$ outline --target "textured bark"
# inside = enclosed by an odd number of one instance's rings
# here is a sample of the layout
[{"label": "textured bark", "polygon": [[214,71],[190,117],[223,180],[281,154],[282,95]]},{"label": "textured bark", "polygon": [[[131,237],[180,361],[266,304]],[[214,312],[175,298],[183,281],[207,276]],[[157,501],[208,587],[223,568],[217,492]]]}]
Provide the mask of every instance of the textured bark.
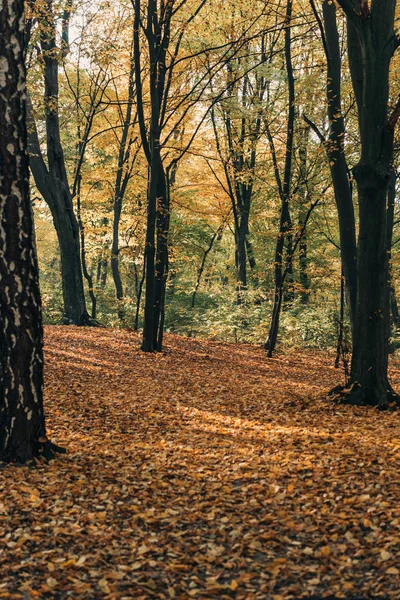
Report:
[{"label": "textured bark", "polygon": [[28,165],[26,129],[26,89],[23,56],[24,41],[23,0],[8,0],[0,4],[0,245],[0,461],[24,463],[40,455],[47,443],[43,405],[43,359],[41,307],[38,280],[38,270],[34,239],[33,218],[29,196]]}]

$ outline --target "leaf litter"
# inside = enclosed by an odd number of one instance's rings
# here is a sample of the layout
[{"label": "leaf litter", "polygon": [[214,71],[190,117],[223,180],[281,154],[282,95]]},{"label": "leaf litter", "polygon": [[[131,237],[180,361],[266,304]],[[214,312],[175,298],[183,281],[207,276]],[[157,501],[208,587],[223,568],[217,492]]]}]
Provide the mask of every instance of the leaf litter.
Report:
[{"label": "leaf litter", "polygon": [[[341,374],[332,367],[333,357],[329,353],[293,350],[268,360],[261,348],[249,345],[232,345],[168,335],[164,354],[143,354],[139,349],[139,335],[125,330],[47,326],[45,331],[45,400],[49,438],[68,449],[68,454],[37,468],[8,466],[0,470],[0,598],[27,599],[44,598],[120,599],[263,598],[274,600],[306,598],[400,599],[400,428],[398,412],[379,412],[374,409],[336,405],[320,395],[338,383]],[[400,364],[395,358],[391,367],[393,383],[400,387]]]}]

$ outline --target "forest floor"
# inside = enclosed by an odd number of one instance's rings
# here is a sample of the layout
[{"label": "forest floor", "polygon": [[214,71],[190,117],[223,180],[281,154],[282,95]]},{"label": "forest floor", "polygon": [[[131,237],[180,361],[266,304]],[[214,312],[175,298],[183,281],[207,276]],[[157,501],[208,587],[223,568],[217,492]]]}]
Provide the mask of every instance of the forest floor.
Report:
[{"label": "forest floor", "polygon": [[[322,352],[285,353],[268,360],[260,348],[248,345],[231,345],[167,335],[165,353],[152,355],[139,352],[139,336],[126,331],[64,327],[46,327],[46,407],[49,437],[69,451],[49,464],[33,468],[8,466],[0,469],[0,598],[103,599],[294,599],[400,599],[400,413],[337,405],[320,395],[341,381],[342,374],[333,368],[333,356]],[[396,358],[392,366],[392,381],[400,388],[400,364]]]}]

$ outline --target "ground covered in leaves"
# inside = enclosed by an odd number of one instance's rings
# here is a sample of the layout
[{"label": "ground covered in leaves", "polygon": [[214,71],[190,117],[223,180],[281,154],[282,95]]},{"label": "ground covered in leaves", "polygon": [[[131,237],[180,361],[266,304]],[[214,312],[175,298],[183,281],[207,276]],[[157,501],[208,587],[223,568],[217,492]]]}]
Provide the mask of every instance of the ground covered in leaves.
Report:
[{"label": "ground covered in leaves", "polygon": [[[47,465],[35,468],[7,466],[0,470],[0,598],[109,599],[185,598],[348,599],[400,598],[400,413],[379,412],[374,409],[335,405],[317,396],[339,382],[342,375],[332,367],[333,357],[320,353],[289,353],[267,360],[263,351],[255,346],[238,346],[167,336],[164,354],[145,355],[138,350],[139,336],[126,331],[64,327],[46,328],[46,404],[50,439],[68,448],[68,454]],[[392,367],[393,382],[400,388],[400,370],[395,361]]]}]

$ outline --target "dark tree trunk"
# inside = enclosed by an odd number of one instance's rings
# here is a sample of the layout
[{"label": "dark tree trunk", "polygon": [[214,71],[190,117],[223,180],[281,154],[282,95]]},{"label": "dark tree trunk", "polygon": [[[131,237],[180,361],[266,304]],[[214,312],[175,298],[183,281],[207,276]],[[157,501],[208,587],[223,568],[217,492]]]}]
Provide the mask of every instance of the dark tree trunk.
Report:
[{"label": "dark tree trunk", "polygon": [[111,269],[116,293],[118,318],[122,321],[124,320],[123,297],[124,297],[123,290],[123,286],[119,268],[119,226],[122,207],[122,200],[120,197],[116,197],[114,201],[113,228],[113,232],[111,254]]},{"label": "dark tree trunk", "polygon": [[[285,277],[291,265],[285,265],[284,254],[287,236],[291,229],[291,222],[289,206],[291,189],[292,161],[295,115],[295,94],[294,79],[291,52],[291,34],[292,0],[287,0],[286,11],[285,46],[285,58],[288,81],[288,88],[289,96],[287,130],[283,184],[280,188],[281,202],[280,219],[274,259],[274,295],[273,306],[268,337],[264,345],[269,357],[273,355],[277,340],[283,298]],[[275,163],[275,170],[278,182],[281,182]],[[290,262],[292,257],[290,253]]]},{"label": "dark tree trunk", "polygon": [[88,283],[88,291],[92,306],[91,315],[93,322],[96,318],[97,300],[94,291],[93,275],[89,271],[87,267],[85,239],[85,233],[81,211],[81,177],[79,173],[77,180],[77,189],[76,193],[77,209],[77,219],[80,235],[80,240],[81,262],[83,275]]},{"label": "dark tree trunk", "polygon": [[[87,313],[84,292],[80,256],[79,228],[77,219],[73,210],[71,195],[67,181],[64,166],[62,149],[57,145],[52,137],[51,148],[52,161],[49,155],[49,168],[47,168],[41,153],[31,107],[28,101],[29,120],[28,139],[30,166],[37,188],[50,208],[58,240],[60,253],[64,310],[64,321],[71,324],[82,325],[86,324],[89,317]],[[54,121],[58,122],[57,114]],[[54,123],[49,127],[50,131]]]},{"label": "dark tree trunk", "polygon": [[341,64],[342,60],[337,25],[335,4],[329,0],[323,0],[323,24],[315,7],[314,0],[310,0],[315,15],[317,19],[321,34],[327,62],[327,82],[326,86],[327,108],[330,129],[327,141],[319,134],[321,140],[324,144],[329,163],[338,215],[342,266],[349,298],[351,326],[354,332],[357,288],[357,267],[356,262],[357,248],[354,209],[350,179],[344,148],[345,136],[345,125],[341,103]]},{"label": "dark tree trunk", "polygon": [[64,306],[64,322],[68,324],[83,325],[90,324],[90,317],[87,313],[82,274],[80,250],[79,227],[74,211],[60,136],[60,127],[58,109],[58,58],[52,0],[45,0],[40,10],[41,32],[40,40],[44,64],[44,80],[45,84],[44,99],[46,116],[47,166],[42,156],[31,106],[29,104],[29,143],[30,165],[37,188],[50,208],[58,238],[62,268],[62,282]]},{"label": "dark tree trunk", "polygon": [[147,218],[145,256],[145,299],[142,350],[147,352],[162,351],[162,334],[166,279],[168,266],[169,202],[166,177],[161,151],[161,134],[170,84],[166,84],[166,68],[167,56],[170,40],[170,32],[173,3],[159,3],[155,0],[149,0],[146,10],[145,29],[146,42],[150,59],[149,81],[150,97],[150,122],[147,129],[144,111],[141,64],[140,29],[144,19],[141,13],[140,0],[133,1],[135,14],[133,51],[136,83],[138,120],[143,148],[148,163],[149,173],[147,201]]},{"label": "dark tree trunk", "polygon": [[[253,192],[257,151],[257,144],[259,140],[261,127],[261,118],[259,113],[254,117],[243,116],[240,120],[240,126],[236,127],[229,108],[225,107],[223,111],[223,117],[226,133],[227,157],[224,156],[216,122],[214,109],[211,110],[211,116],[217,148],[224,170],[229,195],[231,200],[234,223],[235,257],[238,303],[242,302],[242,291],[247,288],[247,262],[252,270],[256,265],[249,236],[249,223]],[[248,77],[244,77],[241,92],[241,106],[243,110],[253,107],[256,102],[261,104],[265,90],[266,84],[264,78],[256,76],[255,91],[251,92]],[[233,96],[235,87],[230,81],[234,76],[234,66],[229,62],[228,67],[228,86],[229,94]]]},{"label": "dark tree trunk", "polygon": [[140,281],[138,285],[137,294],[137,299],[135,317],[134,326],[134,330],[136,331],[138,330],[140,309],[142,294],[143,286],[145,279],[145,273],[146,275],[145,267],[146,263],[145,262],[145,258],[144,256],[143,262],[142,275]]},{"label": "dark tree trunk", "polygon": [[394,29],[396,0],[377,0],[369,6],[369,2],[362,2],[356,11],[346,0],[337,0],[347,14],[349,63],[358,111],[361,146],[361,157],[353,172],[357,184],[359,208],[359,237],[357,253],[357,298],[349,389],[345,400],[354,404],[367,404],[384,408],[396,398],[388,381],[389,288],[389,252],[388,241],[391,236],[388,225],[387,212],[388,188],[392,167],[394,136],[394,128],[400,115],[400,100],[393,112],[388,117],[389,79],[389,69],[391,58],[398,44]]},{"label": "dark tree trunk", "polygon": [[166,284],[168,273],[168,237],[170,221],[170,209],[169,192],[166,175],[161,163],[160,168],[157,192],[157,206],[156,225],[157,239],[156,262],[155,285],[155,305],[154,310],[155,332],[156,336],[154,343],[158,351],[162,350],[165,316],[165,302]]},{"label": "dark tree trunk", "polygon": [[387,173],[379,171],[375,164],[364,165],[360,164],[354,170],[358,190],[359,206],[358,273],[358,296],[351,367],[351,382],[353,386],[352,401],[380,406],[387,403],[390,387],[387,374],[388,366],[389,338],[388,325],[389,297],[386,222]]},{"label": "dark tree trunk", "polygon": [[158,175],[155,162],[149,168],[148,199],[145,249],[145,296],[144,317],[143,338],[141,347],[144,352],[152,352],[156,350],[156,345],[157,333],[155,321],[155,283],[156,267],[155,263],[156,251],[155,245],[156,217],[157,191]]},{"label": "dark tree trunk", "polygon": [[23,0],[16,0],[0,4],[0,62],[1,66],[0,79],[0,461],[24,463],[44,454],[49,458],[52,454],[52,447],[46,436],[43,402],[43,337],[37,261],[34,240],[33,218],[29,195],[29,184],[26,123],[26,89],[24,59],[23,60],[24,40]]},{"label": "dark tree trunk", "polygon": [[341,107],[341,57],[336,18],[336,8],[334,3],[324,0],[323,9],[326,37],[327,60],[328,64],[327,90],[328,112],[330,127],[329,138],[326,145],[339,220],[339,226],[341,254],[346,287],[349,297],[351,323],[353,328],[355,320],[355,311],[357,291],[357,273],[356,258],[357,248],[352,189],[344,150],[345,130],[345,125]]}]

